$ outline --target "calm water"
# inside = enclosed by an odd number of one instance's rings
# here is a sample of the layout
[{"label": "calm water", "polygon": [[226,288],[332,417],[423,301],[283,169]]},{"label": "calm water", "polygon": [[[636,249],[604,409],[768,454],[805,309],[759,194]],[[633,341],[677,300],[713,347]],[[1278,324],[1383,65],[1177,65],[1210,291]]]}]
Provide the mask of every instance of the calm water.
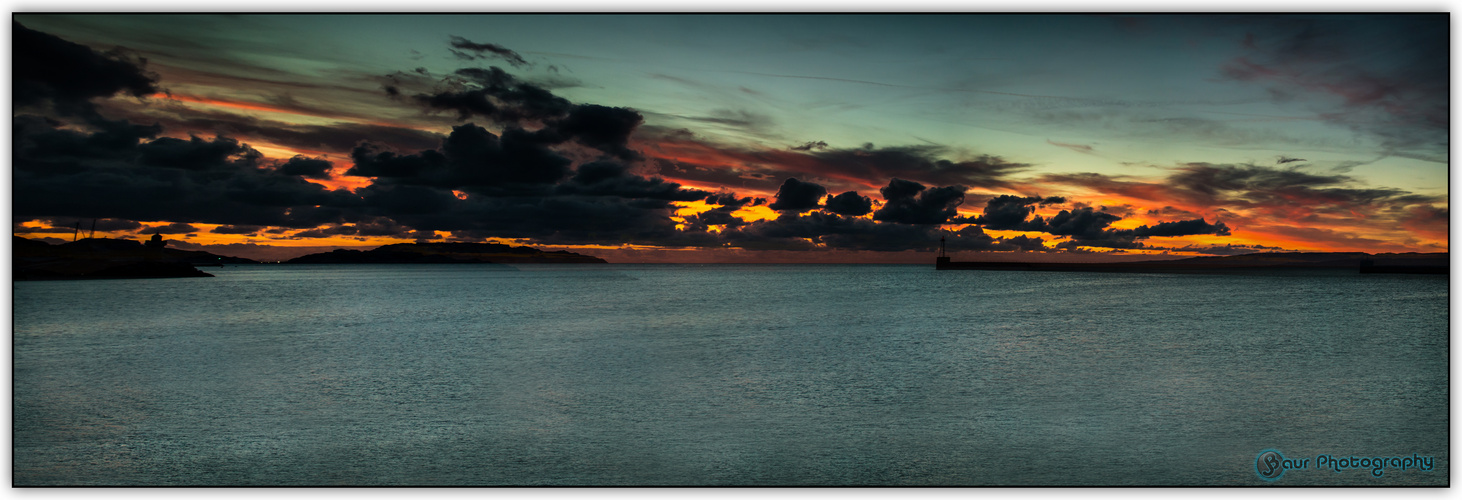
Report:
[{"label": "calm water", "polygon": [[964,271],[935,272],[931,266],[550,266],[399,265],[393,266],[246,266],[207,270],[217,278],[14,283],[14,476],[16,484],[431,485],[711,485],[1261,484],[1253,465],[1259,451],[1274,447],[1286,457],[1433,455],[1434,471],[1290,470],[1276,484],[1448,484],[1448,281],[1442,277],[1307,273],[1278,276],[1212,276]]}]

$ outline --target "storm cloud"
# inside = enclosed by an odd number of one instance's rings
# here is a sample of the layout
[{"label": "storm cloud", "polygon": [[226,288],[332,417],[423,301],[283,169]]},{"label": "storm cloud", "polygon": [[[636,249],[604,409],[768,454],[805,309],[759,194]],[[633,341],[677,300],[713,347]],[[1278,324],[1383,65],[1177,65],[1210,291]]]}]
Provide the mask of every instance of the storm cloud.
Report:
[{"label": "storm cloud", "polygon": [[828,212],[842,215],[853,216],[859,216],[867,214],[872,211],[872,201],[869,197],[860,195],[855,191],[850,191],[831,197],[826,201],[825,208]]},{"label": "storm cloud", "polygon": [[148,141],[140,134],[127,134],[105,129],[89,133],[56,128],[43,121],[18,117],[15,121],[14,211],[19,216],[111,217],[124,219],[311,227],[326,221],[301,217],[298,206],[349,206],[359,199],[346,191],[331,191],[292,175],[283,175],[260,166],[260,155],[246,144],[225,137],[180,139],[164,137]]},{"label": "storm cloud", "polygon": [[277,167],[276,170],[282,174],[299,176],[317,179],[329,179],[331,170],[333,166],[330,162],[323,159],[313,158],[308,158],[301,155],[297,155]]},{"label": "storm cloud", "polygon": [[[445,89],[414,94],[413,99],[430,109],[455,111],[462,122],[476,115],[497,124],[512,127],[538,126],[532,133],[542,144],[551,145],[572,141],[624,160],[640,160],[640,154],[628,146],[630,136],[644,120],[643,116],[632,109],[591,104],[576,105],[544,88],[520,80],[498,67],[486,68],[464,68],[456,71]],[[402,92],[393,86],[388,88],[390,92]]]},{"label": "storm cloud", "polygon": [[470,60],[492,57],[504,60],[514,67],[520,67],[530,65],[521,55],[514,51],[500,45],[489,43],[476,43],[462,37],[453,35],[450,39],[450,44],[453,48],[452,52],[460,58]]},{"label": "storm cloud", "polygon": [[159,92],[158,77],[145,71],[145,60],[118,49],[103,53],[52,35],[33,30],[12,21],[12,100],[16,108],[49,102],[56,113],[69,116],[96,117],[96,110],[92,100],[122,93],[140,98]]},{"label": "storm cloud", "polygon": [[984,211],[980,217],[959,221],[979,224],[988,229],[1005,230],[1042,231],[1045,227],[1041,224],[1031,224],[1027,220],[1035,211],[1035,205],[1064,203],[1064,198],[1057,197],[1043,198],[1038,196],[1028,197],[1023,197],[1011,195],[999,195],[989,200]]},{"label": "storm cloud", "polygon": [[963,203],[966,187],[961,185],[927,188],[921,183],[894,178],[890,180],[888,186],[881,188],[880,192],[886,201],[885,205],[873,213],[873,220],[910,224],[942,224],[957,215],[957,207]]},{"label": "storm cloud", "polygon": [[821,199],[827,194],[826,188],[818,184],[799,181],[796,177],[786,179],[775,195],[775,201],[767,207],[774,210],[790,212],[798,212],[813,209],[818,207]]},{"label": "storm cloud", "polygon": [[469,123],[455,127],[439,149],[426,150],[413,154],[398,154],[373,144],[364,144],[354,149],[351,154],[354,165],[345,175],[377,178],[391,183],[421,185],[478,192],[530,191],[537,187],[554,184],[569,175],[572,161],[549,148],[551,141],[545,141],[540,135],[517,128],[505,129],[500,137],[475,124]]}]

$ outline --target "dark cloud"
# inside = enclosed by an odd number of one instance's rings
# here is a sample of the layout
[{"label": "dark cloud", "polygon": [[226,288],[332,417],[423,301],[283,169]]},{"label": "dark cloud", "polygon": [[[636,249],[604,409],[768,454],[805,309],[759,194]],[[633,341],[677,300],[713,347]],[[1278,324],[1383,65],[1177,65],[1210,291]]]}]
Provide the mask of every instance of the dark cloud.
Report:
[{"label": "dark cloud", "polygon": [[90,134],[58,130],[62,123],[31,115],[20,115],[13,118],[13,146],[17,161],[29,157],[49,157],[53,156],[102,160],[119,158],[119,151],[134,152],[141,140],[155,137],[163,130],[156,126],[139,126],[119,121],[93,120],[90,125],[93,130]]},{"label": "dark cloud", "polygon": [[825,210],[832,213],[849,216],[859,216],[867,214],[872,211],[872,202],[869,197],[860,195],[855,191],[849,191],[829,198],[826,202]]},{"label": "dark cloud", "polygon": [[290,236],[291,239],[316,238],[322,238],[338,236],[351,237],[379,237],[383,236],[403,238],[412,238],[416,233],[411,228],[400,225],[390,218],[384,217],[375,217],[353,223],[337,223],[298,232]]},{"label": "dark cloud", "polygon": [[676,207],[667,201],[648,199],[629,199],[606,196],[554,196],[550,197],[471,197],[453,202],[446,209],[431,213],[415,214],[382,213],[404,225],[423,230],[441,230],[472,238],[532,238],[540,244],[639,244],[673,246],[716,246],[720,244],[714,235],[677,230],[675,222],[669,218]]},{"label": "dark cloud", "polygon": [[1095,241],[1105,239],[1107,235],[1106,229],[1111,223],[1121,220],[1121,217],[1103,212],[1098,212],[1089,207],[1074,211],[1063,210],[1048,220],[1044,222],[1044,232],[1060,236],[1070,236],[1076,239]]},{"label": "dark cloud", "polygon": [[308,227],[324,222],[303,216],[312,212],[302,207],[343,206],[358,203],[358,197],[344,191],[331,191],[293,176],[284,176],[260,167],[258,151],[228,137],[142,140],[155,131],[112,123],[89,132],[63,128],[33,117],[21,116],[14,119],[14,214],[24,217],[90,217],[98,215],[131,220],[152,220]]},{"label": "dark cloud", "polygon": [[700,200],[710,193],[704,191],[684,189],[677,183],[632,174],[628,165],[610,159],[590,162],[570,171],[572,161],[548,147],[553,141],[544,139],[541,133],[509,128],[499,137],[471,123],[455,127],[440,149],[425,150],[415,154],[399,154],[371,144],[362,145],[352,152],[353,166],[345,175],[376,178],[378,183],[421,186],[464,191],[487,196],[557,195],[585,195],[684,201]]},{"label": "dark cloud", "polygon": [[1268,86],[1276,96],[1315,95],[1343,100],[1343,109],[1321,115],[1326,121],[1378,138],[1385,153],[1445,163],[1448,141],[1450,84],[1449,69],[1450,26],[1446,15],[1388,15],[1385,23],[1358,23],[1342,17],[1249,17],[1251,31],[1242,45],[1246,53],[1227,62],[1219,71],[1228,80]]},{"label": "dark cloud", "polygon": [[775,196],[775,201],[767,207],[777,211],[797,212],[810,210],[818,207],[821,200],[827,193],[826,188],[818,184],[800,181],[796,178],[787,178],[778,190]]},{"label": "dark cloud", "polygon": [[727,207],[741,208],[745,206],[753,206],[765,204],[767,200],[765,198],[745,197],[738,198],[736,194],[728,190],[724,190],[708,195],[705,199],[706,203],[711,204],[720,205]]},{"label": "dark cloud", "polygon": [[893,224],[881,224],[864,218],[846,217],[816,211],[803,215],[785,211],[779,218],[753,222],[736,230],[725,231],[721,234],[729,244],[741,248],[763,250],[815,250],[820,242],[824,248],[863,249],[881,251],[896,251],[912,249],[928,250],[937,244],[937,236],[930,240],[932,234],[924,227]]},{"label": "dark cloud", "polygon": [[1046,143],[1056,146],[1072,150],[1080,153],[1089,154],[1094,154],[1094,148],[1089,145],[1072,144],[1053,141],[1048,139]]},{"label": "dark cloud", "polygon": [[[94,230],[103,232],[122,231],[135,231],[142,227],[141,223],[131,220],[107,218],[91,219],[72,217],[53,217],[38,219],[48,225],[45,227],[24,227],[17,224],[13,227],[13,233],[71,233],[79,227],[83,233]],[[17,223],[37,219],[23,218],[23,220],[18,220]]]},{"label": "dark cloud", "polygon": [[[429,108],[456,112],[460,120],[466,120],[476,115],[503,124],[517,124],[524,121],[543,121],[565,115],[573,108],[573,104],[544,88],[522,81],[498,67],[484,68],[462,68],[446,79],[445,88],[429,92],[416,92],[412,98]],[[404,79],[399,74],[393,75],[399,84],[390,86],[398,88],[397,93],[405,93],[399,87],[416,78]]]},{"label": "dark cloud", "polygon": [[1133,237],[1142,238],[1158,236],[1163,237],[1209,234],[1221,236],[1227,236],[1231,234],[1229,228],[1221,222],[1210,224],[1202,219],[1164,222],[1151,226],[1144,225],[1131,231]]},{"label": "dark cloud", "polygon": [[[1056,244],[1053,249],[1075,254],[1099,254],[1126,253],[1127,249],[1143,248],[1143,244],[1124,240],[1100,241],[1087,241],[1067,240]],[[1091,247],[1106,248],[1106,250],[1095,250],[1085,247]]]},{"label": "dark cloud", "polygon": [[712,193],[691,189],[682,189],[680,184],[666,181],[658,177],[647,178],[631,174],[628,166],[617,162],[605,160],[588,163],[579,166],[576,174],[567,182],[557,187],[560,194],[580,194],[616,196],[626,198],[646,198],[679,201],[690,201],[701,200]]},{"label": "dark cloud", "polygon": [[460,49],[451,51],[460,58],[471,60],[491,57],[501,59],[516,67],[529,66],[528,62],[516,52],[500,45],[489,43],[476,43],[462,37],[453,35],[450,39],[450,45],[455,49]]},{"label": "dark cloud", "polygon": [[916,182],[895,178],[879,191],[886,201],[885,205],[875,212],[873,216],[874,220],[910,224],[941,224],[957,216],[957,207],[963,203],[966,187],[961,185],[930,188]]},{"label": "dark cloud", "polygon": [[1276,161],[1277,164],[1284,164],[1294,162],[1308,161],[1301,158],[1295,158],[1283,156],[1280,156]]},{"label": "dark cloud", "polygon": [[975,226],[968,226],[955,232],[939,231],[940,234],[947,233],[952,235],[946,239],[946,248],[951,251],[1020,251],[1024,252],[1039,251],[1047,251],[1042,238],[1032,238],[1022,235],[1011,238],[994,238],[985,233],[982,228]]},{"label": "dark cloud", "polygon": [[297,155],[276,167],[276,171],[282,174],[299,176],[317,179],[330,179],[330,170],[334,167],[330,162],[323,159],[309,158],[299,155]]},{"label": "dark cloud", "polygon": [[1042,198],[1038,196],[1030,197],[1023,197],[1011,195],[1000,195],[987,201],[986,207],[981,216],[970,219],[962,219],[958,222],[967,222],[981,225],[987,229],[1002,230],[1043,231],[1045,226],[1039,224],[1033,224],[1027,220],[1034,212],[1036,205],[1063,203],[1065,199],[1060,197]]},{"label": "dark cloud", "polygon": [[170,224],[155,226],[147,226],[135,231],[140,234],[179,234],[198,233],[199,229],[189,224],[183,223],[170,223]]},{"label": "dark cloud", "polygon": [[539,86],[521,81],[496,66],[488,69],[466,68],[457,70],[447,89],[428,93],[417,93],[412,98],[431,109],[456,111],[459,119],[465,121],[474,115],[511,128],[538,126],[532,134],[544,146],[573,141],[626,161],[641,160],[641,155],[628,146],[629,138],[644,119],[642,115],[631,109],[590,104],[576,105]]},{"label": "dark cloud", "polygon": [[354,149],[351,154],[354,165],[345,175],[376,178],[389,183],[419,185],[484,193],[521,192],[540,191],[566,177],[570,172],[571,161],[551,149],[539,135],[516,128],[505,129],[500,137],[474,124],[469,123],[454,128],[439,150],[427,150],[414,154],[398,154],[373,144],[364,144]]},{"label": "dark cloud", "polygon": [[400,224],[388,217],[376,217],[374,218],[355,222],[350,225],[354,230],[353,234],[360,236],[393,236],[414,239],[415,231]]},{"label": "dark cloud", "polygon": [[[139,222],[130,220],[103,218],[101,219],[94,219],[88,223],[85,220],[82,227],[99,231],[134,231],[142,226]],[[65,221],[53,220],[53,224]],[[68,224],[57,224],[60,225],[70,225]]]},{"label": "dark cloud", "polygon": [[235,234],[250,235],[255,234],[264,229],[266,226],[250,225],[219,225],[210,230],[211,233],[224,234]]},{"label": "dark cloud", "polygon": [[190,170],[235,170],[241,167],[254,167],[262,157],[260,153],[232,138],[217,136],[210,141],[194,136],[187,140],[165,137],[137,145],[139,163],[149,166]]},{"label": "dark cloud", "polygon": [[12,103],[16,108],[49,102],[58,114],[92,118],[97,117],[92,99],[108,97],[121,93],[141,98],[159,92],[156,76],[144,71],[145,60],[128,54],[120,49],[102,53],[85,46],[67,41],[52,35],[29,29],[17,22],[12,21]]},{"label": "dark cloud", "polygon": [[661,176],[703,184],[721,185],[774,193],[788,176],[775,176],[778,171],[766,172],[759,169],[700,165],[693,163],[656,158],[651,158],[645,162],[657,171]]},{"label": "dark cloud", "polygon": [[11,228],[14,235],[27,234],[59,234],[74,235],[76,231],[76,227],[58,227],[54,226],[36,227],[30,227],[20,226],[18,223]]},{"label": "dark cloud", "polygon": [[339,233],[378,217],[388,218],[400,226],[399,231],[412,230],[412,238],[434,231],[451,231],[454,238],[479,239],[491,237],[508,238],[531,238],[541,244],[629,244],[679,246],[715,246],[719,244],[715,236],[703,232],[677,230],[671,216],[677,208],[671,201],[703,199],[707,192],[682,189],[677,184],[633,175],[623,165],[610,162],[593,162],[583,166],[574,176],[557,185],[543,184],[535,190],[512,192],[500,189],[494,192],[474,192],[462,200],[445,188],[427,185],[379,182],[358,190],[361,205],[354,210],[355,216],[343,216],[333,231]]},{"label": "dark cloud", "polygon": [[823,141],[810,141],[800,145],[789,147],[790,150],[795,151],[806,151],[819,150],[828,148],[828,144]]},{"label": "dark cloud", "polygon": [[640,160],[640,154],[628,147],[629,138],[636,128],[643,123],[643,117],[636,111],[626,108],[611,107],[595,105],[581,105],[576,107],[563,119],[550,123],[551,127],[546,129],[558,133],[563,140],[573,139],[582,144],[627,161]]},{"label": "dark cloud", "polygon": [[1022,235],[1018,235],[1014,237],[1002,239],[1001,242],[1007,245],[1015,246],[1017,250],[1026,252],[1047,251],[1046,242],[1044,238],[1033,238]]}]

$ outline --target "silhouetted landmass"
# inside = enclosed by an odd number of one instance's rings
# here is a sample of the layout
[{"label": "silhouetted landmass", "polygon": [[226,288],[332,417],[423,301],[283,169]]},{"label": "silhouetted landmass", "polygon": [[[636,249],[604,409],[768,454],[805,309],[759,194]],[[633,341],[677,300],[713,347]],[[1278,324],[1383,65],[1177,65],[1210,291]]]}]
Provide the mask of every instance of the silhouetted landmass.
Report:
[{"label": "silhouetted landmass", "polygon": [[1292,253],[1259,253],[1229,256],[1196,257],[1175,260],[1110,263],[1044,263],[1022,262],[961,262],[942,257],[936,259],[936,269],[1112,272],[1206,273],[1221,272],[1269,272],[1290,269],[1347,269],[1367,273],[1447,274],[1449,269],[1449,253],[1389,253],[1377,254],[1334,252],[1296,252]]},{"label": "silhouetted landmass", "polygon": [[502,244],[486,243],[405,243],[388,245],[365,251],[339,249],[329,252],[306,255],[284,262],[290,264],[358,264],[430,263],[484,263],[507,264],[570,263],[608,263],[601,258],[564,251],[545,252],[531,247],[516,247]]},{"label": "silhouetted landmass", "polygon": [[195,266],[220,266],[224,264],[257,263],[250,259],[222,256],[200,251],[189,251],[165,248],[165,242],[149,246],[134,240],[103,238],[88,238],[58,245],[12,236],[14,280],[97,279],[136,278],[204,277],[213,275],[197,270]]}]

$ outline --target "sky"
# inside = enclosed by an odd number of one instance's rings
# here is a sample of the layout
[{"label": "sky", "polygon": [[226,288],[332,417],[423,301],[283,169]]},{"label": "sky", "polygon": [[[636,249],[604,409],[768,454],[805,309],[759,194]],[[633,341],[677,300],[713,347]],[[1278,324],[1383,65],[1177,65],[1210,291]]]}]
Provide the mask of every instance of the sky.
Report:
[{"label": "sky", "polygon": [[19,236],[69,242],[77,223],[101,236],[140,239],[161,232],[177,247],[273,261],[332,248],[424,241],[490,241],[581,252],[616,262],[929,262],[942,239],[957,259],[1054,261],[1131,260],[1276,251],[1445,252],[1448,228],[1449,16],[1445,15],[54,15],[16,14],[13,19],[13,232]]}]

